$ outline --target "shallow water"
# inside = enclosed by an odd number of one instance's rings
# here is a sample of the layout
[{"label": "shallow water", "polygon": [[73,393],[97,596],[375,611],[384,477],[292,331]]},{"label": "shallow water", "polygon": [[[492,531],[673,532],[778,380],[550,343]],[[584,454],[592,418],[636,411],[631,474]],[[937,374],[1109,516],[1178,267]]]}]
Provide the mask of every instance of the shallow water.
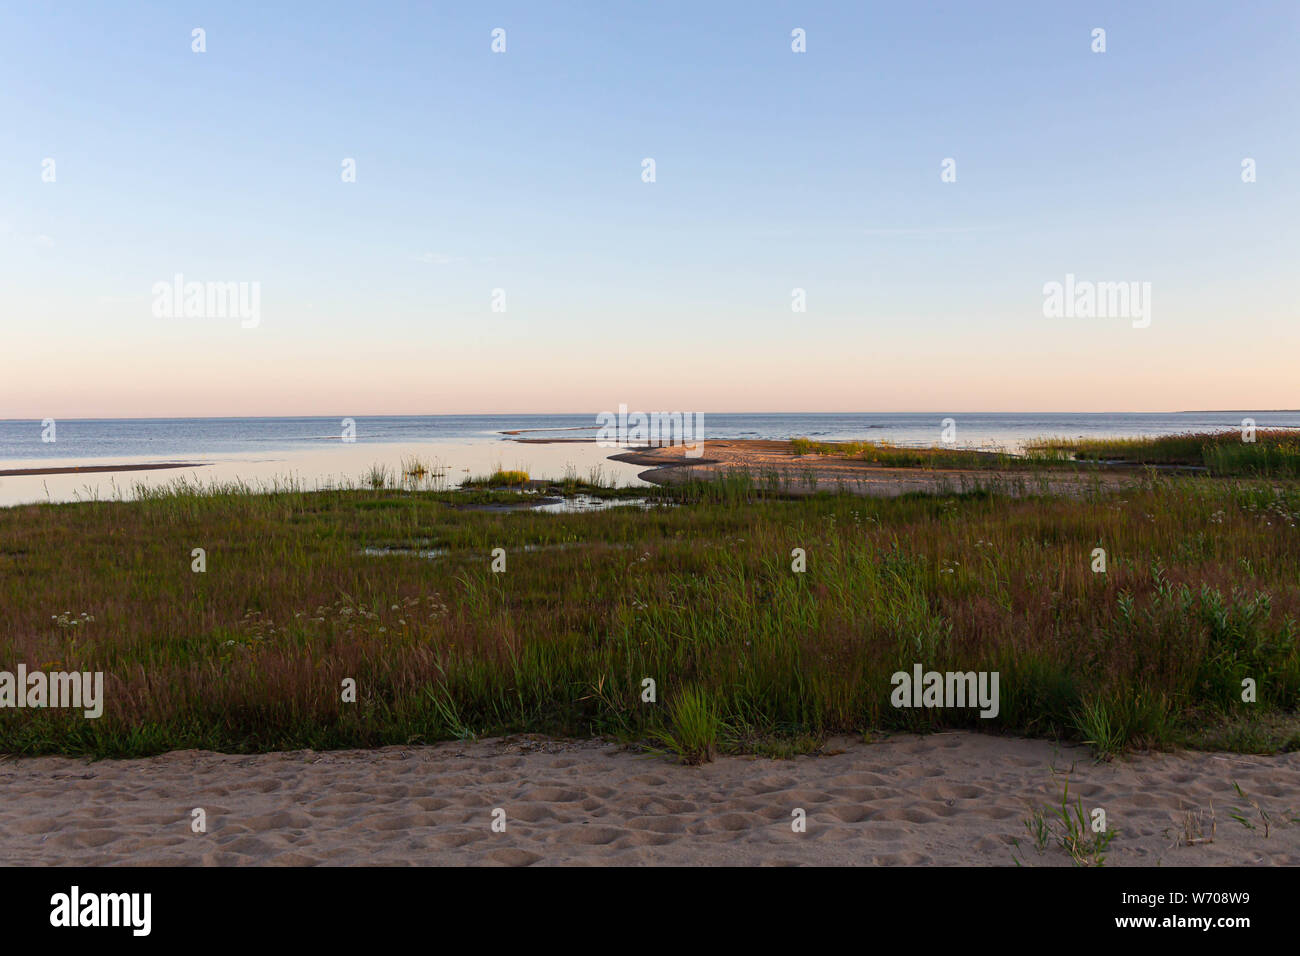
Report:
[{"label": "shallow water", "polygon": [[[137,484],[152,488],[180,480],[203,484],[239,480],[267,488],[276,480],[292,479],[308,489],[365,484],[365,473],[376,463],[398,472],[404,459],[418,458],[444,475],[448,487],[500,467],[525,471],[535,478],[560,479],[568,472],[588,480],[593,471],[621,486],[641,486],[638,466],[607,460],[616,450],[591,443],[596,415],[564,415],[355,417],[355,441],[346,440],[343,417],[192,419],[69,419],[55,422],[54,442],[44,441],[41,421],[0,420],[0,469],[193,461],[193,467],[164,471],[0,477],[0,504],[134,497]],[[1241,428],[1242,418],[1253,418],[1259,428],[1300,428],[1300,411],[1210,412],[1106,414],[1032,413],[843,413],[703,414],[705,441],[729,438],[872,440],[919,446],[938,444],[945,419],[955,421],[957,447],[1020,450],[1027,440],[1046,437],[1132,437]],[[535,444],[514,439],[585,439],[578,442]]]},{"label": "shallow water", "polygon": [[422,558],[431,559],[444,556],[449,553],[448,549],[441,548],[425,549],[400,548],[395,547],[366,547],[361,550],[361,554],[372,557],[401,556],[414,556]]},{"label": "shallow water", "polygon": [[[342,487],[368,487],[367,475],[371,467],[380,464],[399,477],[404,459],[418,458],[443,475],[444,486],[455,487],[467,478],[489,474],[500,467],[525,471],[533,477],[560,480],[570,471],[587,480],[595,469],[604,481],[621,487],[647,485],[636,477],[645,467],[609,461],[607,456],[615,451],[588,443],[539,445],[503,442],[460,444],[377,444],[336,442],[307,449],[267,450],[258,455],[192,456],[195,466],[171,470],[20,476],[0,476],[0,505],[136,497],[136,485],[153,488],[179,481],[203,485],[219,482],[245,481],[257,490],[271,490],[274,483],[292,479],[308,490]],[[3,468],[72,466],[87,463],[79,459],[46,459],[3,462]],[[114,463],[129,464],[176,460],[176,456],[114,457]]]},{"label": "shallow water", "polygon": [[[360,550],[360,554],[371,557],[401,556],[434,559],[447,556],[451,553],[450,549],[442,548],[421,549],[398,547],[367,547]],[[523,545],[510,548],[508,552],[537,552],[570,550],[590,546],[590,542],[566,542],[541,545]],[[629,549],[631,545],[624,543],[601,544],[602,547],[618,549]]]},{"label": "shallow water", "polygon": [[[290,451],[318,450],[342,445],[424,447],[495,446],[508,465],[516,457],[532,454],[512,439],[593,439],[597,416],[591,415],[408,416],[169,419],[69,419],[56,421],[52,437],[37,420],[0,420],[0,462],[68,460],[169,460],[277,458]],[[977,413],[943,410],[913,413],[703,413],[704,440],[734,438],[783,439],[799,436],[825,440],[883,440],[909,446],[939,443],[945,418],[956,422],[958,444],[975,447],[993,444],[1010,448],[1031,439],[1046,437],[1133,437],[1239,428],[1244,417],[1253,418],[1259,427],[1300,427],[1300,411],[1249,411],[1149,413]],[[347,442],[345,421],[351,421],[355,442]]]},{"label": "shallow water", "polygon": [[644,498],[604,498],[581,494],[554,500],[548,500],[532,509],[539,512],[568,514],[600,511],[621,507],[637,507],[643,509],[664,506],[664,503]]}]

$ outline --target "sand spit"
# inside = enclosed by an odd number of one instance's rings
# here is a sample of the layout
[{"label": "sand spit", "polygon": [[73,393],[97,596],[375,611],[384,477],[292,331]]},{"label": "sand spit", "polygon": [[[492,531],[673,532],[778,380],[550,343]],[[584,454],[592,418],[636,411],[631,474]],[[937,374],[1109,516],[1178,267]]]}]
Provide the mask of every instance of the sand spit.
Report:
[{"label": "sand spit", "polygon": [[[728,757],[694,768],[599,741],[560,741],[531,736],[368,751],[278,753],[244,757],[186,750],[146,759],[103,761],[56,757],[0,760],[0,864],[406,865],[449,864],[727,865],[860,864],[1014,865],[1013,853],[1030,866],[1070,865],[1068,855],[1053,844],[1040,854],[1023,822],[1032,810],[1059,806],[1065,781],[1088,811],[1101,807],[1118,834],[1110,845],[1106,865],[1300,865],[1300,753],[1270,757],[1210,753],[1144,754],[1096,765],[1083,749],[1018,738],[949,733],[926,736],[897,735],[868,745],[856,740],[831,741],[822,755],[785,760]],[[207,833],[191,833],[193,809],[206,812]],[[806,810],[807,832],[792,832],[792,811]],[[505,810],[506,832],[490,828],[495,808]],[[1271,820],[1266,836],[1260,810]]]},{"label": "sand spit", "polygon": [[966,469],[933,469],[882,467],[855,458],[791,454],[789,442],[769,440],[721,440],[705,442],[702,456],[694,459],[686,455],[687,445],[640,449],[611,456],[611,460],[652,467],[637,475],[641,480],[665,486],[699,477],[710,477],[728,471],[748,471],[761,485],[775,472],[783,482],[783,493],[804,494],[842,489],[867,496],[895,496],[911,492],[958,492],[991,488],[1009,494],[1078,494],[1097,487],[1108,490],[1132,484],[1137,473],[1094,470],[1073,471]]},{"label": "sand spit", "polygon": [[146,471],[182,468],[195,468],[208,466],[210,462],[157,462],[155,463],[135,463],[100,465],[58,466],[27,468],[0,470],[0,477],[28,476]]}]

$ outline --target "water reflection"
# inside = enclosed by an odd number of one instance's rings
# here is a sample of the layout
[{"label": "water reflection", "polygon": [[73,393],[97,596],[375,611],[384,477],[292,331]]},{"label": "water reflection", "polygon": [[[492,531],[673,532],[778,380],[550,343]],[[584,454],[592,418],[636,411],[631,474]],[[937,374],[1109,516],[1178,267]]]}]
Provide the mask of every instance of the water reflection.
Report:
[{"label": "water reflection", "polygon": [[[499,468],[528,472],[532,478],[561,480],[566,474],[598,474],[617,487],[648,486],[635,476],[643,467],[607,460],[611,450],[587,443],[526,444],[509,441],[456,444],[370,444],[358,441],[354,443],[333,442],[322,448],[265,453],[256,456],[200,456],[184,469],[0,476],[0,505],[40,502],[128,499],[135,498],[138,487],[155,488],[179,481],[200,486],[243,481],[251,490],[268,491],[292,483],[307,490],[374,487],[382,472],[385,480],[377,487],[406,487],[412,490],[448,490],[469,478],[488,475]],[[157,464],[163,459],[142,456],[108,462],[102,460],[42,459],[3,462],[6,469]]]}]

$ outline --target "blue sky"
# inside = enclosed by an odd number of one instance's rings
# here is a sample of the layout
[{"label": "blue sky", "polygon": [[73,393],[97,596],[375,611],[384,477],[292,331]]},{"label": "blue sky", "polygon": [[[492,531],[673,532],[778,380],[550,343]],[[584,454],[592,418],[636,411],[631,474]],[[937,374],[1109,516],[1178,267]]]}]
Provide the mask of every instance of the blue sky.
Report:
[{"label": "blue sky", "polygon": [[[0,417],[572,411],[630,407],[713,410],[1139,410],[1300,406],[1297,212],[1300,4],[1288,3],[757,3],[299,4],[9,4],[0,15],[0,324]],[[1045,319],[1042,286],[1071,272],[1088,280],[1152,283],[1151,328],[1115,319]],[[154,317],[150,288],[179,272],[193,280],[260,282],[261,322]],[[1257,160],[1258,182],[1241,182],[1242,158]],[[1107,52],[1091,52],[1092,28],[1106,28]],[[957,182],[940,182],[940,162],[956,159]],[[806,289],[808,312],[791,313],[794,287]],[[793,28],[807,31],[807,53],[791,53]],[[340,181],[343,158],[357,160],[357,182]],[[642,158],[655,158],[657,182],[641,182]],[[507,312],[490,311],[492,289],[505,289]],[[42,159],[55,159],[57,182],[41,182]],[[495,27],[506,29],[506,53],[489,49]],[[191,52],[193,28],[206,30],[206,53]]]}]

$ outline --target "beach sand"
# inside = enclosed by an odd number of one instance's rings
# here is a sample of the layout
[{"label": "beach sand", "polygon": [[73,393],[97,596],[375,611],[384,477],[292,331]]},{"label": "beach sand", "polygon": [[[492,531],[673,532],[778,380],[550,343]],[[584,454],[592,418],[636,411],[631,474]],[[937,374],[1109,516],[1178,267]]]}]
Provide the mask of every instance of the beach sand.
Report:
[{"label": "beach sand", "polygon": [[[1115,836],[1105,865],[1300,865],[1300,753],[1267,757],[1216,753],[1140,754],[1097,765],[1086,750],[1042,741],[964,733],[897,735],[875,742],[830,740],[822,755],[783,759],[728,757],[694,768],[599,741],[563,741],[530,736],[362,751],[277,753],[245,757],[187,750],[146,759],[91,761],[57,756],[0,760],[0,864],[274,864],[737,865],[980,864],[1071,865],[1067,854],[1053,843],[1040,853],[1023,821],[1032,810],[1058,807],[1068,774],[1070,798],[1082,797],[1086,811],[1103,808]],[[207,833],[191,833],[192,809],[205,810]],[[493,808],[505,810],[506,832],[491,831]],[[807,832],[792,832],[794,809],[806,810]],[[1260,809],[1272,820],[1266,836]]]},{"label": "beach sand", "polygon": [[917,468],[884,467],[853,458],[816,455],[794,455],[787,441],[753,440],[705,441],[699,457],[688,457],[686,445],[639,449],[611,456],[611,460],[650,467],[636,476],[650,483],[666,485],[732,471],[746,471],[761,485],[773,472],[782,478],[784,493],[800,495],[842,489],[854,493],[871,496],[895,496],[913,492],[956,493],[986,488],[1009,494],[1078,494],[1093,488],[1116,489],[1130,485],[1138,474],[1134,471],[1121,472],[1097,470],[1009,471],[991,469]]}]

